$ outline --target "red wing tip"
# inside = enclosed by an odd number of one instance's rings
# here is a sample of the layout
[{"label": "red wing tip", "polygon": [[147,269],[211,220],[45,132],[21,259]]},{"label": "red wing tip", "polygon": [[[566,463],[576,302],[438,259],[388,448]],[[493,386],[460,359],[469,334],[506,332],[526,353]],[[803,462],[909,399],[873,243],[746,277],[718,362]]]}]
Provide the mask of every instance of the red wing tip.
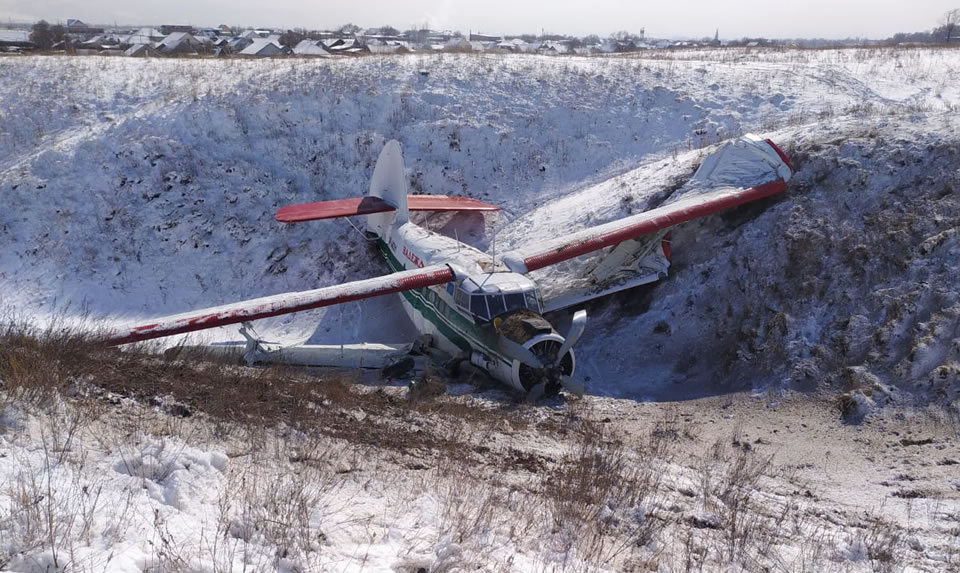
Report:
[{"label": "red wing tip", "polygon": [[791,162],[789,158],[785,153],[775,142],[770,139],[765,139],[766,143],[768,143],[789,168],[791,173],[795,173],[796,171]]}]

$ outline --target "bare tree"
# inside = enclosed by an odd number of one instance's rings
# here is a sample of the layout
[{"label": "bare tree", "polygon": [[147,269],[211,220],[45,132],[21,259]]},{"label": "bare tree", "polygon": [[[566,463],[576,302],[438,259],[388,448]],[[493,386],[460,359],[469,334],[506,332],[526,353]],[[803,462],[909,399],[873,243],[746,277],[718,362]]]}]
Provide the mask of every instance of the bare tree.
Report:
[{"label": "bare tree", "polygon": [[48,51],[52,46],[54,42],[49,23],[45,20],[41,20],[32,26],[32,29],[29,38],[32,43],[41,51]]},{"label": "bare tree", "polygon": [[71,37],[66,32],[66,28],[60,24],[55,24],[50,27],[50,35],[54,46],[63,42],[63,48],[69,50],[72,48]]},{"label": "bare tree", "polygon": [[282,46],[294,47],[307,37],[302,33],[288,29],[284,34],[280,35],[279,42]]},{"label": "bare tree", "polygon": [[641,39],[641,37],[635,34],[625,30],[621,30],[613,33],[610,37],[614,40],[624,42],[639,42]]},{"label": "bare tree", "polygon": [[950,43],[953,38],[958,32],[958,27],[960,27],[960,8],[956,9],[953,9],[947,12],[942,16],[940,21],[941,25],[940,30],[944,38],[946,43]]}]

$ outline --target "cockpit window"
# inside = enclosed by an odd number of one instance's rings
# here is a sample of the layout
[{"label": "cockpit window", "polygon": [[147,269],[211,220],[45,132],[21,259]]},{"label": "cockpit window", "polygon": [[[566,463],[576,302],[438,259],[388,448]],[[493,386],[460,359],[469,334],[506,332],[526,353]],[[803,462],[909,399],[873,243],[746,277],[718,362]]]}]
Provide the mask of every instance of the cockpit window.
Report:
[{"label": "cockpit window", "polygon": [[481,295],[473,295],[471,298],[470,312],[474,315],[481,318],[489,320],[490,316],[488,312],[485,296]]},{"label": "cockpit window", "polygon": [[487,295],[487,301],[489,308],[491,317],[495,317],[501,315],[507,310],[504,303],[504,298],[502,294],[497,293],[493,294]]},{"label": "cockpit window", "polygon": [[526,308],[524,293],[520,292],[518,293],[510,293],[505,295],[506,310],[511,311]]},{"label": "cockpit window", "polygon": [[456,306],[481,321],[489,321],[499,316],[519,310],[526,309],[539,313],[541,309],[535,286],[525,276],[514,277],[507,275],[492,274],[479,281],[468,277],[458,285],[454,298]]},{"label": "cockpit window", "polygon": [[536,293],[533,289],[525,292],[526,302],[526,307],[536,312],[540,312],[540,308]]}]

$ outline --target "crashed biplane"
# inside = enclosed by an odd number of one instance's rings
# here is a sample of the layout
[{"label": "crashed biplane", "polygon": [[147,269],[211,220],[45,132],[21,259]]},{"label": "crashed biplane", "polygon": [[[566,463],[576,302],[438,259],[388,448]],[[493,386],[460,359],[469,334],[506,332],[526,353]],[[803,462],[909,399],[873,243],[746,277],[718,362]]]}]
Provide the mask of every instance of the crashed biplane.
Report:
[{"label": "crashed biplane", "polygon": [[[566,390],[578,396],[584,393],[584,385],[575,375],[574,346],[585,329],[586,312],[576,311],[567,334],[561,335],[543,314],[665,277],[670,264],[669,230],[678,224],[784,192],[793,170],[788,158],[773,142],[749,134],[728,143],[706,158],[689,181],[654,209],[506,253],[498,259],[450,237],[435,233],[410,221],[410,211],[497,211],[498,207],[467,198],[439,196],[409,195],[399,142],[387,142],[376,164],[367,197],[319,202],[281,208],[276,215],[278,222],[295,223],[341,217],[364,216],[363,231],[377,246],[392,274],[308,291],[285,293],[153,320],[149,323],[112,332],[105,342],[118,345],[239,323],[246,340],[246,356],[251,362],[286,353],[300,363],[323,362],[322,352],[297,353],[297,348],[275,348],[257,339],[249,321],[399,292],[404,308],[418,330],[438,349],[469,362],[532,399]],[[584,255],[592,257],[583,276],[571,281],[576,287],[545,300],[527,273]]]}]

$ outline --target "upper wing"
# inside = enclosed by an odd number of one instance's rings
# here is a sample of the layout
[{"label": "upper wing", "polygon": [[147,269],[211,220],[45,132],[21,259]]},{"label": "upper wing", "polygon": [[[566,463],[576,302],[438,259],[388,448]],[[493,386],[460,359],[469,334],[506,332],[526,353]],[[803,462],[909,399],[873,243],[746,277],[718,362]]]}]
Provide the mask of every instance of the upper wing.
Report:
[{"label": "upper wing", "polygon": [[118,345],[238,323],[316,308],[440,284],[454,280],[454,272],[444,264],[394,273],[390,275],[312,290],[279,294],[157,319],[145,324],[112,332],[102,340],[106,345]]},{"label": "upper wing", "polygon": [[785,155],[773,142],[748,135],[737,140],[706,159],[676,201],[645,212],[507,253],[502,260],[514,272],[524,273],[532,271],[608,247],[694,219],[764,198],[784,191],[793,170]]}]

